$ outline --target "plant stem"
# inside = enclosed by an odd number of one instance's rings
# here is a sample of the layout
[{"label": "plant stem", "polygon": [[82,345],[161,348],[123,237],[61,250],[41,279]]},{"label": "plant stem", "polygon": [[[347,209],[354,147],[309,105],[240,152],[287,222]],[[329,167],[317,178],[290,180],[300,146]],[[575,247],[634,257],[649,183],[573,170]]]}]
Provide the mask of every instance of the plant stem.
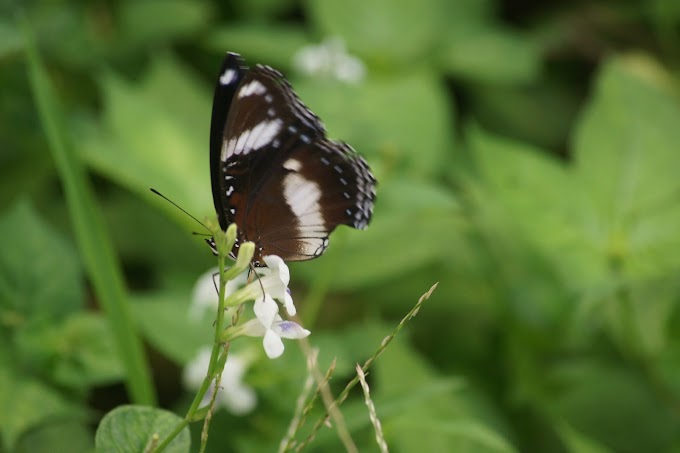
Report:
[{"label": "plant stem", "polygon": [[[228,346],[223,345],[220,339],[223,328],[225,308],[225,296],[227,279],[223,278],[225,274],[225,257],[218,254],[219,285],[218,296],[218,306],[215,324],[214,339],[213,347],[207,372],[202,384],[184,418],[175,428],[158,446],[155,452],[160,452],[165,449],[174,438],[192,421],[213,381],[215,381],[213,396],[211,399],[209,413],[213,412],[220,379],[221,379],[222,369],[216,369],[221,350],[224,350],[226,355],[228,352]],[[207,439],[208,426],[210,418],[208,414],[204,426],[202,440],[202,451],[205,444],[203,439]]]}]

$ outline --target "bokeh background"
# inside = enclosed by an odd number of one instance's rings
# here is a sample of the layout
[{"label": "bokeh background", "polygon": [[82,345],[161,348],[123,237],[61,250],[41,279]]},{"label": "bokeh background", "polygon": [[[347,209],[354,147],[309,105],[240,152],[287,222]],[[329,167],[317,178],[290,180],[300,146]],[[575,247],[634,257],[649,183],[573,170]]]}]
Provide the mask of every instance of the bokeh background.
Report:
[{"label": "bokeh background", "polygon": [[[199,321],[189,315],[194,284],[216,262],[200,237],[190,235],[202,227],[149,191],[153,186],[200,219],[214,217],[208,167],[208,135],[213,84],[225,51],[240,52],[250,64],[266,63],[284,72],[304,102],[324,120],[331,137],[345,140],[367,158],[380,184],[373,222],[366,232],[339,228],[322,259],[291,265],[293,296],[324,368],[337,357],[332,387],[337,393],[428,288],[439,281],[437,290],[372,368],[368,378],[387,442],[395,452],[680,452],[680,97],[680,3],[676,0],[621,1],[445,0],[246,1],[148,0],[52,1],[5,3],[0,11],[0,451],[90,451],[98,422],[107,411],[125,403],[155,403],[182,416],[193,395],[182,383],[182,370],[211,338],[211,315]],[[266,359],[256,338],[235,343],[234,351],[250,358],[243,383],[255,390],[258,405],[245,415],[221,409],[213,419],[208,451],[273,451],[283,437],[306,373],[303,356],[294,342],[276,362]],[[360,451],[378,451],[361,394],[354,391],[342,410]],[[342,451],[341,443],[325,428],[309,450]],[[193,427],[194,449],[201,424]]]}]

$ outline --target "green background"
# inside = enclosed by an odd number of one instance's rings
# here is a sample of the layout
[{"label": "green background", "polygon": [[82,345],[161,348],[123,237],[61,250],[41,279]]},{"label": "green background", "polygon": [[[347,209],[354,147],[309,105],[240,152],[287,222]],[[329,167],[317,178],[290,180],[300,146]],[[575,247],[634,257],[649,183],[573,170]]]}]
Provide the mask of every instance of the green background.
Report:
[{"label": "green background", "polygon": [[[339,228],[322,259],[291,265],[293,296],[324,370],[335,356],[338,361],[331,385],[336,394],[433,282],[440,286],[368,373],[373,398],[391,451],[516,452],[680,452],[680,167],[680,2],[674,0],[626,1],[437,0],[253,1],[132,0],[56,1],[3,3],[0,7],[0,452],[85,451],[94,449],[94,431],[104,413],[126,403],[154,404],[182,416],[193,396],[180,385],[181,369],[211,337],[211,319],[194,323],[188,315],[193,283],[216,262],[200,237],[190,235],[202,227],[147,190],[153,186],[200,219],[214,216],[208,168],[208,139],[213,83],[225,51],[240,52],[250,64],[266,62],[285,73],[304,102],[325,121],[330,137],[345,140],[367,158],[379,183],[373,221],[366,232]],[[220,410],[213,419],[208,451],[273,451],[284,434],[305,376],[304,357],[295,343],[287,342],[284,357],[272,362],[261,356],[245,376],[260,398],[255,412],[241,418]],[[337,36],[366,67],[367,77],[357,85],[300,73],[291,64],[297,50]],[[363,398],[357,390],[341,408],[359,451],[378,451]],[[323,429],[310,451],[342,451],[342,446],[331,430]],[[244,339],[234,346],[262,354],[258,339]],[[195,450],[201,424],[192,432]]]}]

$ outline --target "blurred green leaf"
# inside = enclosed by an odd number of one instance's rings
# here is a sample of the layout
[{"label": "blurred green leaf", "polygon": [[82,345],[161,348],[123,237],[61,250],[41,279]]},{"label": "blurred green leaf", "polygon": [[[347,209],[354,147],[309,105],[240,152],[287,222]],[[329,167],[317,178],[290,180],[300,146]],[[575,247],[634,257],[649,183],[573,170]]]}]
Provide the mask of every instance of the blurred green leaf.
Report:
[{"label": "blurred green leaf", "polygon": [[603,446],[573,429],[567,423],[561,423],[558,428],[558,432],[566,445],[569,453],[609,453],[611,450]]},{"label": "blurred green leaf", "polygon": [[[347,142],[368,158],[382,156],[385,165],[397,167],[403,173],[419,177],[428,177],[442,171],[442,163],[446,153],[451,153],[454,123],[453,114],[446,102],[446,92],[442,84],[432,72],[419,71],[402,73],[398,76],[386,77],[381,76],[369,77],[363,84],[351,85],[316,79],[302,79],[293,84],[306,104],[323,119],[329,130],[331,136]],[[376,172],[380,181],[380,172]]]},{"label": "blurred green leaf", "polygon": [[9,22],[4,20],[0,20],[0,59],[4,58],[22,49],[23,45],[23,41],[19,29]]},{"label": "blurred green leaf", "polygon": [[121,362],[117,356],[110,326],[106,320],[98,313],[80,313],[70,317],[62,326],[52,332],[55,350],[60,354],[53,371],[53,379],[60,384],[77,389],[82,389],[97,385],[109,384],[124,378],[124,372]]},{"label": "blurred green leaf", "polygon": [[[446,250],[464,239],[461,233],[464,225],[457,211],[457,202],[450,193],[425,183],[421,184],[403,181],[387,181],[378,188],[378,202],[371,225],[367,230],[358,232],[341,229],[334,234],[330,241],[330,247],[324,259],[332,261],[335,272],[330,282],[332,289],[354,289],[411,272],[424,266],[447,259]],[[294,269],[304,274],[315,270],[299,266]],[[441,241],[442,236],[448,239],[444,248]]]},{"label": "blurred green leaf", "polygon": [[551,388],[556,390],[549,401],[544,402],[551,412],[565,421],[575,430],[597,442],[616,451],[642,452],[647,451],[667,451],[673,444],[680,426],[677,417],[672,416],[659,397],[637,373],[624,368],[593,360],[577,359],[558,364],[545,370]]},{"label": "blurred green leaf", "polygon": [[51,420],[48,424],[40,425],[24,434],[19,440],[14,451],[17,453],[41,453],[64,452],[70,451],[77,452],[94,452],[94,440],[88,426],[82,422],[70,420]]},{"label": "blurred green leaf", "polygon": [[68,388],[71,393],[85,397],[86,389],[92,386],[111,383],[124,378],[124,371],[115,349],[110,324],[98,313],[79,312],[72,314],[64,321],[39,324],[35,323],[30,324],[15,334],[14,341],[15,352],[24,367],[33,372],[49,378],[50,382],[61,388]]},{"label": "blurred green leaf", "polygon": [[[403,341],[395,341],[375,364],[375,381],[372,394],[381,420],[388,443],[395,445],[398,451],[438,451],[515,452],[516,450],[492,424],[482,418],[482,413],[460,396],[466,389],[452,392],[457,386],[452,386],[448,392],[434,392],[430,398],[419,399],[414,397],[421,393],[427,394],[428,388],[437,387],[437,382],[446,379],[438,376],[410,347],[406,347]],[[381,409],[383,400],[390,401],[389,406],[401,407],[397,412],[387,408]],[[403,376],[396,380],[394,376]],[[405,401],[406,405],[398,404]]]},{"label": "blurred green leaf", "polygon": [[271,21],[287,13],[289,14],[299,5],[293,0],[251,0],[247,2],[237,2],[231,6],[234,10],[234,16],[238,16],[242,15],[252,20],[262,22],[267,21]]},{"label": "blurred green leaf", "polygon": [[189,0],[137,0],[135,1],[125,1],[121,3],[120,19],[121,35],[128,40],[148,45],[150,42],[183,36],[200,30],[208,22],[212,15],[212,11],[209,3]]},{"label": "blurred green leaf", "polygon": [[[95,441],[97,452],[136,452],[145,451],[152,442],[159,442],[153,438],[157,436],[162,441],[183,419],[168,411],[149,407],[137,406],[120,406],[107,414],[102,420],[97,430]],[[190,446],[189,430],[186,426],[173,441],[168,445],[164,451],[172,453],[182,453],[189,452]]]},{"label": "blurred green leaf", "polygon": [[3,366],[0,370],[0,431],[4,448],[8,451],[12,451],[19,437],[27,431],[51,419],[60,418],[75,418],[82,417],[82,411],[71,405],[55,392],[34,379],[15,375],[8,369]]},{"label": "blurred green leaf", "polygon": [[482,83],[471,81],[465,83],[465,92],[470,98],[470,107],[475,117],[486,129],[505,136],[554,150],[562,149],[570,134],[574,122],[581,106],[580,94],[571,86],[542,78],[532,82],[514,85],[495,83]]},{"label": "blurred green leaf", "polygon": [[321,370],[327,370],[332,360],[336,360],[334,376],[354,375],[356,364],[364,362],[378,350],[382,341],[394,328],[384,324],[369,320],[355,325],[345,326],[339,330],[315,332],[310,340],[313,346],[319,348],[318,364]]},{"label": "blurred green leaf", "polygon": [[[186,223],[193,222],[177,209],[150,193],[149,187],[153,187],[193,213],[200,219],[205,215],[215,215],[211,199],[208,160],[209,103],[207,93],[201,91],[194,80],[169,56],[157,58],[150,72],[140,84],[131,83],[110,72],[102,75],[102,88],[105,94],[105,126],[100,129],[93,123],[81,124],[79,147],[81,153],[89,164],[123,186],[147,198],[155,198],[160,205]],[[172,92],[173,96],[167,96],[168,90]]]},{"label": "blurred green leaf", "polygon": [[265,63],[281,69],[290,67],[294,55],[299,49],[308,44],[310,39],[307,33],[302,27],[278,24],[247,24],[234,23],[216,29],[205,38],[204,45],[208,48],[222,55],[227,51],[234,51],[244,56],[248,64]]},{"label": "blurred green leaf", "polygon": [[[5,313],[4,319],[14,318],[18,325],[31,319],[54,320],[62,318],[82,307],[84,298],[81,282],[82,277],[80,267],[75,250],[65,239],[42,221],[37,215],[31,205],[25,201],[17,203],[0,217],[0,248],[3,252],[0,256],[0,306]],[[8,324],[5,320],[3,327]]]},{"label": "blurred green leaf", "polygon": [[509,243],[518,240],[514,236],[519,233],[524,240],[537,246],[569,282],[576,287],[586,287],[607,277],[602,273],[606,270],[600,253],[595,244],[589,244],[585,239],[585,233],[593,215],[587,208],[587,197],[581,185],[567,165],[547,156],[545,152],[515,141],[494,137],[473,126],[469,131],[469,142],[484,183],[489,184],[478,205],[492,216],[488,222],[499,236]]},{"label": "blurred green leaf", "polygon": [[426,0],[416,3],[405,0],[347,0],[343,2],[328,2],[306,1],[306,9],[315,27],[321,32],[322,36],[340,36],[346,41],[350,50],[369,60],[382,63],[403,64],[413,60],[422,61],[435,44],[437,33],[443,25],[440,13],[442,4],[441,0]]},{"label": "blurred green leaf", "polygon": [[[211,328],[211,323],[214,318],[214,312],[197,318],[190,316],[190,295],[183,296],[175,292],[153,294],[153,296],[136,296],[133,310],[143,332],[153,346],[179,365],[185,364],[195,357],[196,353],[201,347],[212,344],[214,332]],[[181,335],[173,334],[181,331]]]},{"label": "blurred green leaf", "polygon": [[661,71],[645,58],[630,57],[612,60],[602,68],[598,76],[595,94],[581,120],[575,139],[577,171],[589,191],[597,216],[590,225],[590,239],[600,247],[612,266],[622,266],[621,270],[630,277],[637,278],[661,275],[668,270],[680,268],[680,209],[676,201],[680,188],[680,181],[675,170],[677,161],[677,145],[680,141],[680,104],[667,90]]},{"label": "blurred green leaf", "polygon": [[541,66],[539,47],[529,39],[519,33],[499,27],[492,27],[479,24],[479,28],[465,27],[459,29],[451,27],[446,44],[440,49],[440,63],[448,74],[481,83],[497,83],[502,84],[525,83],[536,80],[540,72]]}]

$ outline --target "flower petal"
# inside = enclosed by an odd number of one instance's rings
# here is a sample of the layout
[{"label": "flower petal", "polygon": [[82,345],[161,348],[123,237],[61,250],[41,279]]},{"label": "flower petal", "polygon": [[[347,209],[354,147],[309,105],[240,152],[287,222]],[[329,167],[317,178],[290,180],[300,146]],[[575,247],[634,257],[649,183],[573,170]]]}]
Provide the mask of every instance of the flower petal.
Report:
[{"label": "flower petal", "polygon": [[[194,286],[190,311],[191,318],[200,318],[206,310],[214,311],[217,307],[218,303],[218,293],[217,288],[219,281],[217,274],[219,270],[215,267],[201,275]],[[225,292],[225,298],[232,294],[247,283],[247,272],[244,272],[226,283]]]},{"label": "flower petal", "polygon": [[286,288],[289,285],[290,279],[290,272],[288,267],[283,260],[279,256],[275,255],[268,255],[263,258],[268,268],[272,270],[272,273],[276,275],[281,281]]},{"label": "flower petal", "polygon": [[190,308],[190,316],[195,319],[199,318],[203,313],[209,309],[213,310],[217,307],[218,301],[218,296],[213,279],[213,274],[217,272],[217,268],[213,268],[201,275],[194,285]]},{"label": "flower petal", "polygon": [[184,384],[187,388],[194,389],[198,389],[206,376],[206,372],[208,368],[212,349],[210,346],[204,346],[199,350],[191,361],[185,365],[182,378]]},{"label": "flower petal", "polygon": [[280,357],[284,351],[284,345],[280,337],[272,330],[268,329],[264,335],[263,344],[264,350],[268,357],[272,359]]},{"label": "flower petal", "polygon": [[284,298],[284,306],[289,316],[295,316],[296,312],[296,308],[293,302],[292,295],[291,297],[290,292],[288,288],[286,288],[286,292]]},{"label": "flower petal", "polygon": [[242,330],[242,334],[251,337],[261,337],[265,335],[267,329],[262,323],[259,319],[251,319],[240,326]]},{"label": "flower petal", "polygon": [[300,339],[309,336],[311,332],[309,330],[305,329],[298,324],[292,321],[281,321],[273,323],[272,329],[276,334],[283,338],[290,339]]},{"label": "flower petal", "polygon": [[257,318],[265,328],[270,328],[278,313],[278,305],[268,293],[256,299],[254,306],[254,311]]},{"label": "flower petal", "polygon": [[217,396],[219,403],[225,407],[232,413],[236,415],[245,415],[251,412],[257,406],[257,395],[253,389],[245,385],[233,385],[230,387],[225,387]]}]

